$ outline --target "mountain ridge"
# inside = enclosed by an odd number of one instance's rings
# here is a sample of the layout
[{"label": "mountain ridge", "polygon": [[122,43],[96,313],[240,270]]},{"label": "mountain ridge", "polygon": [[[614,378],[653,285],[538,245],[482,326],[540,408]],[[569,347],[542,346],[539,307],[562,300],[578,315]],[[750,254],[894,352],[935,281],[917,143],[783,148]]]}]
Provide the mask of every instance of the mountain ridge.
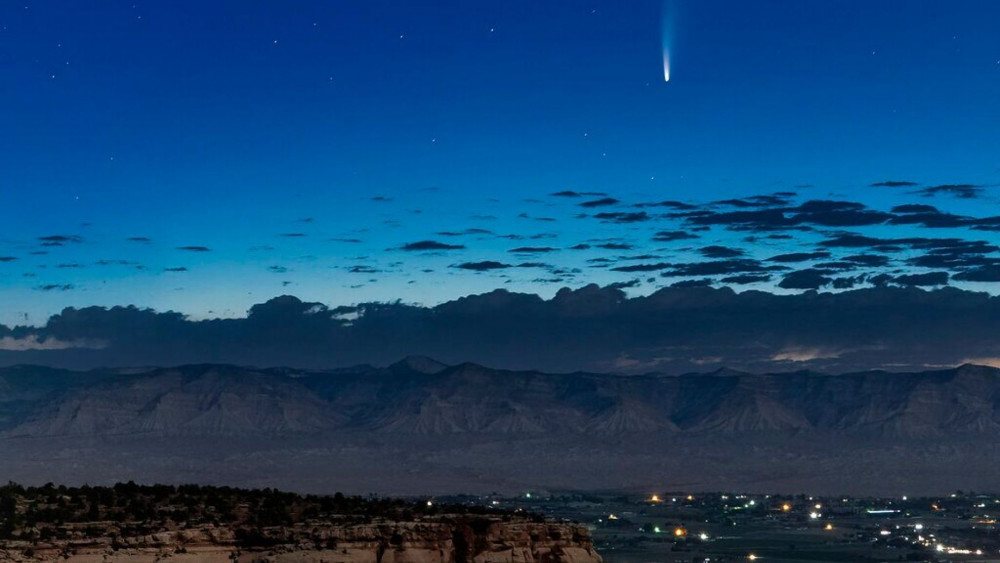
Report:
[{"label": "mountain ridge", "polygon": [[468,362],[450,366],[426,357],[409,357],[385,367],[360,366],[337,370],[298,370],[291,368],[253,368],[222,364],[194,364],[124,373],[118,369],[78,372],[31,366],[0,368],[0,403],[9,407],[0,419],[0,436],[50,436],[157,432],[186,435],[280,435],[348,431],[396,432],[438,435],[453,433],[646,432],[731,433],[758,432],[856,432],[902,436],[918,436],[956,432],[984,432],[1000,429],[1000,369],[969,364],[950,369],[908,373],[875,371],[833,375],[810,371],[758,374],[726,370],[680,375],[655,374],[629,375],[499,370]]},{"label": "mountain ridge", "polygon": [[1000,477],[1000,369],[973,365],[916,373],[874,371],[834,375],[806,371],[772,374],[734,372],[628,375],[498,370],[470,363],[445,366],[428,358],[410,358],[388,366],[321,370],[240,367],[226,364],[198,364],[142,370],[93,370],[82,372],[26,367],[0,369],[0,477],[24,482],[113,483],[121,480],[212,483],[318,492],[341,490],[392,494],[524,491],[540,487],[663,490],[682,483],[685,488],[874,494],[992,488]]}]

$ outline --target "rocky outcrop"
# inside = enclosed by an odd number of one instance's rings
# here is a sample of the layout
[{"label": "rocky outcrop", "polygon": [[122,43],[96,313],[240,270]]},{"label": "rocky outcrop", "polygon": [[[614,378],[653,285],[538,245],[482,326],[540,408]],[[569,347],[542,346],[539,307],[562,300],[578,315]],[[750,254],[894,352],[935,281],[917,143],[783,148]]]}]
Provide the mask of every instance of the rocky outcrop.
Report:
[{"label": "rocky outcrop", "polygon": [[[413,522],[376,522],[368,524],[309,522],[287,527],[273,527],[250,530],[211,526],[169,530],[133,537],[120,535],[128,528],[106,523],[77,524],[66,529],[66,539],[54,541],[12,541],[0,544],[0,561],[60,561],[84,563],[114,561],[241,562],[358,563],[602,563],[602,558],[595,552],[587,527],[574,524],[512,520],[490,517],[448,516]],[[94,538],[93,526],[102,526],[104,534]],[[91,537],[84,537],[87,527]]]}]

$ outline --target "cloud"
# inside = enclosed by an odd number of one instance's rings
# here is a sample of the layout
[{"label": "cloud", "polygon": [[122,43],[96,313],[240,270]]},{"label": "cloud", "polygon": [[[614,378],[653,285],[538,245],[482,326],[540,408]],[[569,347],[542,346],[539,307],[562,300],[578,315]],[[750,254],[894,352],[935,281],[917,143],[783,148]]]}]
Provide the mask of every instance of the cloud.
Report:
[{"label": "cloud", "polygon": [[841,352],[817,347],[789,347],[783,349],[771,357],[775,362],[794,362],[796,363],[809,362],[819,359],[835,358],[839,357]]},{"label": "cloud", "polygon": [[712,279],[704,278],[702,279],[688,280],[684,280],[673,283],[670,287],[673,288],[693,288],[710,287],[713,283]]},{"label": "cloud", "polygon": [[76,235],[49,235],[40,237],[37,240],[41,241],[45,245],[51,245],[60,246],[66,243],[79,243],[83,242],[83,237]]},{"label": "cloud", "polygon": [[405,244],[399,249],[406,251],[420,251],[443,250],[451,250],[464,249],[465,245],[453,245],[430,240],[424,240]]},{"label": "cloud", "polygon": [[[460,298],[433,307],[371,302],[337,308],[284,295],[252,307],[245,318],[193,320],[176,313],[126,307],[67,308],[40,327],[0,327],[0,364],[34,363],[77,368],[219,362],[246,365],[288,365],[304,368],[326,368],[367,363],[385,365],[411,354],[425,354],[449,363],[471,361],[504,368],[554,371],[613,370],[615,358],[626,356],[641,362],[657,361],[657,369],[675,373],[725,366],[752,371],[778,370],[792,360],[811,369],[839,372],[873,368],[916,369],[926,366],[955,365],[970,358],[1000,358],[1000,297],[948,287],[931,291],[891,285],[833,293],[809,292],[789,295],[706,287],[712,281],[696,277],[677,287],[663,288],[649,295],[628,298],[619,287],[562,288],[551,298],[500,290]],[[714,358],[713,362],[695,362],[696,358]],[[955,319],[961,319],[961,330],[955,330]]]},{"label": "cloud", "polygon": [[47,292],[52,291],[70,291],[76,287],[72,284],[45,284],[34,287],[34,289],[41,291]]},{"label": "cloud", "polygon": [[597,207],[615,205],[621,202],[617,199],[609,197],[605,197],[600,199],[587,201],[578,204],[579,206],[589,208]]},{"label": "cloud", "polygon": [[51,337],[44,337],[34,334],[30,334],[22,337],[6,336],[0,338],[0,351],[13,351],[17,352],[43,350],[64,350],[80,348],[85,349],[104,349],[108,343],[98,340],[89,340],[85,339],[66,341]]},{"label": "cloud", "polygon": [[0,256],[0,262],[10,262],[18,260],[18,258],[14,256]]},{"label": "cloud", "polygon": [[722,283],[742,285],[765,282],[769,281],[772,277],[769,275],[760,275],[742,274],[733,276],[725,277],[720,280]]},{"label": "cloud", "polygon": [[550,247],[533,247],[526,246],[522,247],[519,247],[508,250],[508,252],[513,253],[523,254],[542,253],[547,253],[557,251],[558,249]]},{"label": "cloud", "polygon": [[664,207],[682,211],[699,209],[698,206],[683,202],[672,200],[666,200],[658,202],[652,202],[636,203],[633,207],[643,208],[654,207]]},{"label": "cloud", "polygon": [[979,197],[983,191],[983,186],[972,184],[945,184],[923,188],[912,193],[921,195],[925,197],[933,197],[939,195],[948,195],[962,199],[971,199]]},{"label": "cloud", "polygon": [[918,184],[908,181],[887,180],[870,184],[871,187],[910,187],[917,186]]},{"label": "cloud", "polygon": [[837,227],[882,224],[894,217],[888,213],[868,209],[862,204],[855,202],[820,200],[813,200],[804,203],[793,210],[792,220],[797,224],[810,224]]},{"label": "cloud", "polygon": [[745,259],[736,259],[672,264],[670,270],[661,274],[665,277],[708,276],[743,273],[757,273],[782,270],[788,269],[782,266],[766,265],[756,260],[743,258]]},{"label": "cloud", "polygon": [[942,212],[936,210],[932,211],[920,211],[922,212],[911,211],[892,217],[889,221],[890,224],[900,225],[907,224],[915,224],[930,228],[953,228],[976,225],[978,221],[970,218]]},{"label": "cloud", "polygon": [[647,263],[643,264],[633,264],[625,266],[620,266],[611,268],[612,271],[623,272],[648,272],[664,270],[673,267],[673,265],[669,263]]},{"label": "cloud", "polygon": [[441,231],[434,234],[441,236],[454,236],[477,235],[489,235],[494,233],[488,229],[476,228],[468,228],[461,231]]},{"label": "cloud", "polygon": [[476,271],[485,271],[510,268],[510,264],[501,263],[496,261],[481,261],[477,262],[465,262],[452,266],[455,268]]},{"label": "cloud", "polygon": [[887,266],[890,262],[889,257],[877,254],[859,254],[855,255],[850,255],[840,258],[844,261],[851,262],[862,266],[871,267],[882,267]]},{"label": "cloud", "polygon": [[906,286],[940,286],[948,284],[949,274],[946,272],[928,272],[930,273],[899,275],[892,279],[893,283]]},{"label": "cloud", "polygon": [[126,241],[131,242],[144,243],[148,243],[152,242],[152,238],[141,236],[126,237]]},{"label": "cloud", "polygon": [[794,192],[780,192],[782,193],[767,195],[758,195],[742,198],[721,200],[713,202],[711,205],[720,206],[727,206],[743,208],[775,207],[788,205],[791,200],[790,198],[796,195]]},{"label": "cloud", "polygon": [[579,192],[568,190],[560,191],[549,194],[550,196],[559,197],[567,197],[574,198],[586,196],[592,196],[597,197],[607,195],[603,192]]},{"label": "cloud", "polygon": [[818,259],[830,258],[830,253],[825,251],[818,251],[816,252],[801,252],[776,255],[766,259],[765,261],[783,263],[792,263],[808,261]]},{"label": "cloud", "polygon": [[676,231],[659,231],[654,235],[652,240],[659,242],[670,242],[680,240],[696,239],[700,237],[686,231],[674,230]]},{"label": "cloud", "polygon": [[610,250],[629,250],[633,249],[633,245],[626,243],[618,243],[610,242],[608,243],[604,243],[593,245],[597,248],[600,248]]},{"label": "cloud", "polygon": [[827,275],[828,271],[812,268],[791,272],[784,275],[778,287],[789,289],[818,289],[829,284],[833,280]]},{"label": "cloud", "polygon": [[604,213],[598,213],[592,216],[605,222],[623,223],[633,223],[649,221],[652,217],[645,212],[606,212]]},{"label": "cloud", "polygon": [[196,246],[185,246],[177,247],[177,249],[186,251],[195,252],[208,252],[212,250],[205,246],[194,245]]},{"label": "cloud", "polygon": [[902,214],[909,213],[938,213],[940,212],[936,207],[922,204],[905,204],[892,207],[891,210],[894,213],[898,213]]},{"label": "cloud", "polygon": [[983,282],[1000,282],[1000,261],[971,268],[969,268],[954,275],[953,279],[962,281]]},{"label": "cloud", "polygon": [[[791,206],[788,199],[771,195],[719,201],[699,208],[671,213],[668,217],[681,220],[690,226],[701,227],[722,226],[729,230],[762,232],[788,230],[808,231],[818,227],[860,227],[880,225],[917,225],[929,228],[954,228],[965,227],[980,230],[1000,230],[1000,216],[975,218],[943,212],[933,206],[917,204],[897,205],[889,212],[870,209],[860,202],[831,200],[809,200],[797,206]],[[929,187],[915,192],[926,196],[945,193],[964,198],[977,197],[982,190],[979,186],[962,184]],[[717,211],[717,207],[736,207],[735,211]]]},{"label": "cloud", "polygon": [[853,277],[840,277],[832,279],[831,286],[835,289],[851,289],[865,282],[865,276],[855,276]]},{"label": "cloud", "polygon": [[742,250],[723,246],[714,245],[704,247],[698,250],[702,255],[708,258],[734,258],[742,256],[746,253]]}]

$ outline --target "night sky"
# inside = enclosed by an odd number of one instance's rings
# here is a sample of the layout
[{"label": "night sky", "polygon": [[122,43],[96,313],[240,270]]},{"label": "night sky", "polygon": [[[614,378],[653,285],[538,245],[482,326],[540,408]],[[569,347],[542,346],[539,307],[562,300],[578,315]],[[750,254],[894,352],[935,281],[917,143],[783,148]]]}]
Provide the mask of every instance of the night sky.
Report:
[{"label": "night sky", "polygon": [[[411,2],[369,0],[316,2],[9,2],[0,7],[0,207],[0,325],[41,325],[65,307],[131,305],[203,319],[244,317],[251,306],[283,294],[332,306],[395,301],[427,307],[499,288],[551,298],[561,287],[610,286],[636,298],[678,283],[788,294],[873,288],[957,288],[995,293],[1000,276],[1000,32],[1000,3],[992,1],[598,1]],[[670,81],[664,82],[665,49],[669,53]],[[0,348],[19,350],[15,336]]]}]

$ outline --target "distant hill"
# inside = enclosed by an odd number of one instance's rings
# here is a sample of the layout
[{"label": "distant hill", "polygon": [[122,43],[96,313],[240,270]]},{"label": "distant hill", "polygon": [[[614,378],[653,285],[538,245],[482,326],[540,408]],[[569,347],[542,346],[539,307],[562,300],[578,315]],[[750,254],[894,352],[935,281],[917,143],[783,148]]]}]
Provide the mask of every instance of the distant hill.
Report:
[{"label": "distant hill", "polygon": [[[867,372],[836,375],[807,372],[756,375],[726,370],[703,374],[622,376],[584,373],[562,374],[496,370],[470,363],[448,366],[428,358],[412,357],[384,368],[367,366],[330,372],[248,368],[226,365],[191,365],[168,368],[75,372],[28,366],[0,368],[0,444],[24,453],[22,458],[0,462],[0,474],[24,480],[104,480],[168,478],[176,466],[187,476],[210,470],[222,482],[322,489],[317,472],[325,467],[351,484],[376,485],[386,459],[394,460],[392,492],[553,485],[553,475],[561,475],[567,488],[597,485],[604,487],[669,484],[668,480],[719,480],[717,486],[741,482],[752,485],[758,472],[768,480],[760,486],[781,488],[841,466],[840,483],[860,487],[851,477],[878,469],[884,481],[905,487],[952,489],[953,482],[936,483],[932,474],[968,476],[966,489],[993,470],[978,464],[1000,439],[1000,369],[969,365],[953,369],[916,373]],[[769,471],[766,456],[780,451],[780,471]],[[54,455],[65,458],[45,464],[51,476],[29,470]],[[599,468],[613,461],[622,469],[601,479]],[[91,459],[116,460],[117,466],[92,467]],[[742,474],[726,464],[738,459],[747,466]],[[677,454],[692,471],[678,470]],[[855,455],[858,467],[846,462],[845,455]],[[574,454],[585,467],[573,469]],[[747,451],[760,454],[748,462]]]}]

